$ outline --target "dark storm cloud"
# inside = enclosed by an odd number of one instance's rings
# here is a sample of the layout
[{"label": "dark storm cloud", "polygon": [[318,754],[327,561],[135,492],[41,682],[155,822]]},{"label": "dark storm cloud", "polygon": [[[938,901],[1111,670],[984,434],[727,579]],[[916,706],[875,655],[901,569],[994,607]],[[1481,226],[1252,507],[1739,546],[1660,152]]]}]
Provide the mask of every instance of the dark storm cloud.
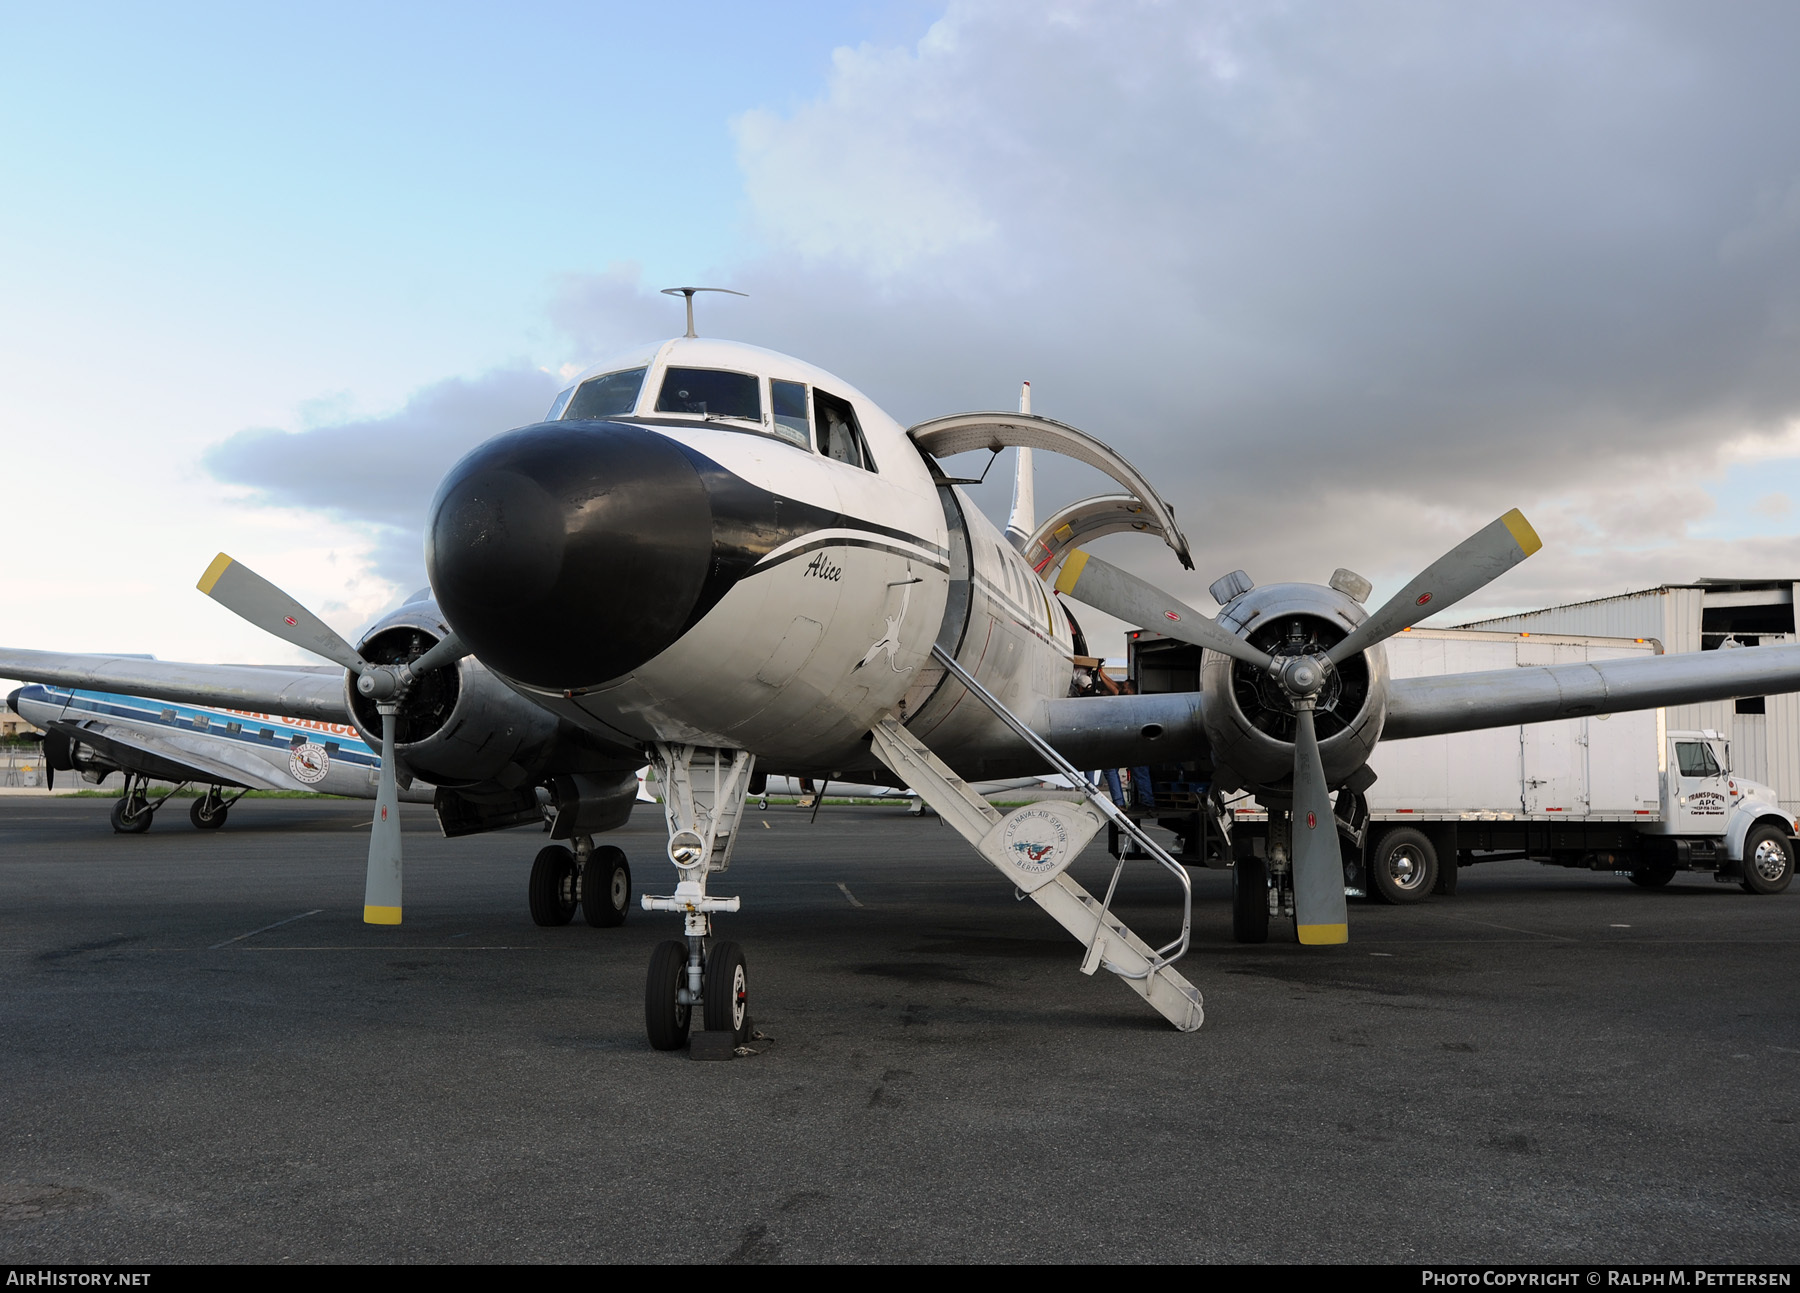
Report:
[{"label": "dark storm cloud", "polygon": [[[1800,87],[1785,65],[1800,41],[1800,10],[1780,5],[1351,5],[1085,7],[959,6],[915,53],[841,52],[826,96],[784,117],[753,113],[738,125],[749,190],[783,254],[734,279],[757,300],[755,339],[813,356],[864,385],[902,418],[1005,401],[1016,376],[1034,377],[1041,407],[1114,439],[1181,503],[1210,569],[1242,564],[1317,578],[1345,554],[1398,574],[1513,502],[1642,481],[1680,454],[1704,468],[1722,437],[1782,425],[1800,409]],[[1683,512],[1660,512],[1611,533],[1626,542],[1678,528]]]},{"label": "dark storm cloud", "polygon": [[392,416],[349,421],[291,433],[272,429],[247,429],[209,450],[204,467],[220,481],[252,487],[263,502],[311,510],[365,526],[376,539],[376,573],[409,591],[423,584],[422,533],[425,511],[438,480],[466,452],[491,435],[541,418],[559,386],[556,378],[533,368],[501,369],[473,379],[450,379],[422,389]]}]

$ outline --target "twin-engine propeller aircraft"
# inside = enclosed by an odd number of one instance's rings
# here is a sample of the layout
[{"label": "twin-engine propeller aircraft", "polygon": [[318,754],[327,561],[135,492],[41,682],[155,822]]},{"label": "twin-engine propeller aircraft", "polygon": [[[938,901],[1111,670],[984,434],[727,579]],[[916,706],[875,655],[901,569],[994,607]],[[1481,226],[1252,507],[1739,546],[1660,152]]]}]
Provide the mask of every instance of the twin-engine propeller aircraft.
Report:
[{"label": "twin-engine propeller aircraft", "polygon": [[[224,826],[231,806],[253,789],[374,798],[379,782],[379,756],[347,722],[292,718],[264,712],[173,704],[129,695],[32,684],[14,690],[7,699],[12,710],[44,730],[42,742],[48,785],[53,790],[56,772],[74,772],[95,785],[120,772],[125,782],[111,813],[112,828],[121,835],[147,832],[159,810],[186,784],[205,788],[190,804],[189,818],[195,828],[214,831]],[[414,802],[432,802],[432,788],[416,783],[400,795]],[[160,795],[152,792],[152,781],[174,783]],[[342,683],[335,669],[328,680],[335,690]]]},{"label": "twin-engine propeller aircraft", "polygon": [[[132,662],[133,692],[350,721],[381,748],[380,794],[369,854],[365,920],[397,924],[401,915],[401,844],[394,799],[403,774],[434,783],[439,824],[454,836],[549,819],[556,840],[534,863],[531,894],[568,906],[583,888],[630,886],[623,855],[592,840],[627,820],[646,758],[663,793],[674,891],[642,898],[644,909],[680,915],[685,937],[655,948],[646,987],[646,1031],[658,1049],[683,1045],[697,1011],[705,1029],[747,1037],[748,978],[742,949],[714,936],[714,917],[740,908],[715,885],[729,864],[746,796],[766,774],[908,785],[1084,945],[1083,972],[1107,968],[1184,1031],[1201,1026],[1202,997],[1173,966],[1189,942],[1191,894],[1185,869],[1105,797],[1034,804],[1001,815],[964,781],[1156,762],[1193,762],[1221,785],[1250,787],[1280,823],[1264,866],[1247,868],[1273,910],[1292,915],[1303,943],[1344,942],[1348,924],[1331,789],[1362,784],[1377,740],[1800,689],[1800,646],[1390,681],[1382,640],[1482,587],[1539,546],[1531,527],[1513,511],[1446,554],[1372,615],[1361,606],[1369,585],[1342,570],[1329,583],[1255,586],[1238,571],[1212,586],[1223,607],[1216,621],[1077,548],[1106,533],[1154,533],[1192,568],[1175,515],[1138,471],[1091,435],[1029,412],[959,414],[903,428],[841,379],[781,353],[693,335],[688,335],[618,356],[585,372],[538,422],[491,438],[449,471],[429,507],[425,555],[434,598],[398,608],[352,645],[282,591],[222,554],[199,588],[247,620],[344,668],[346,688],[328,704],[305,675],[168,665]],[[938,458],[1007,445],[1064,453],[1107,473],[1124,491],[1074,503],[1041,522],[1015,506],[1011,542],[940,467]],[[1204,647],[1203,686],[1192,694],[1080,695],[1086,642],[1047,580],[1076,600]],[[1108,821],[1169,871],[1184,895],[1180,935],[1152,949],[1066,872],[1071,861]],[[36,677],[21,653],[0,653],[0,673]]]}]

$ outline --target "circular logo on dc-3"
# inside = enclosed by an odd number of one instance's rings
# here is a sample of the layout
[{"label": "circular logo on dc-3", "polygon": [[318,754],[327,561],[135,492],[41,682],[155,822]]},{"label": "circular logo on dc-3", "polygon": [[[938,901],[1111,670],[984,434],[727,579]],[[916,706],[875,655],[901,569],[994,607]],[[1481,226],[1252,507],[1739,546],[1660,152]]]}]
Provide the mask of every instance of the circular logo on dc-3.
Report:
[{"label": "circular logo on dc-3", "polygon": [[1056,815],[1043,809],[1028,808],[1018,811],[1007,823],[1002,838],[1015,866],[1028,874],[1041,875],[1056,869],[1066,855],[1069,847],[1069,834],[1066,824]]},{"label": "circular logo on dc-3", "polygon": [[321,782],[328,772],[330,761],[328,753],[322,744],[307,742],[292,749],[290,753],[290,772],[299,781],[309,786]]}]

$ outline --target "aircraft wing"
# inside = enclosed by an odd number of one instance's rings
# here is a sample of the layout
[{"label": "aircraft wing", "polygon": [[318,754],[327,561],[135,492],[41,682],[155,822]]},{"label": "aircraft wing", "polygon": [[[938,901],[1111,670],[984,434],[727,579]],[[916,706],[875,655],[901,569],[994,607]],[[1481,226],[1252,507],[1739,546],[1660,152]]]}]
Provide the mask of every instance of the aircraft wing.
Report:
[{"label": "aircraft wing", "polygon": [[115,656],[62,653],[0,648],[0,677],[56,685],[74,689],[127,694],[177,702],[262,712],[341,723],[349,722],[342,670],[184,663]]},{"label": "aircraft wing", "polygon": [[1388,717],[1381,738],[1389,740],[1740,697],[1800,691],[1800,646],[1759,646],[1734,649],[1391,680]]},{"label": "aircraft wing", "polygon": [[52,720],[49,728],[71,740],[92,748],[107,760],[130,772],[165,781],[197,781],[262,789],[289,788],[285,786],[278,787],[265,776],[255,776],[224,761],[193,750],[180,748],[97,721]]}]

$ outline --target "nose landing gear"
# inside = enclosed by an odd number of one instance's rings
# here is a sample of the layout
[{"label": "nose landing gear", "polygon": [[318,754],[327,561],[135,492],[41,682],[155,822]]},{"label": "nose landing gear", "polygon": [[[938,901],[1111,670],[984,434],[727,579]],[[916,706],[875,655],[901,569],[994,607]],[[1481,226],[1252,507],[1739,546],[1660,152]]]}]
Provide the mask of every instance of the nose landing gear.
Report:
[{"label": "nose landing gear", "polygon": [[707,894],[707,876],[727,870],[755,758],[747,752],[658,743],[650,756],[665,793],[664,809],[670,835],[668,854],[680,877],[673,896],[643,896],[643,909],[683,914],[685,941],[670,940],[659,944],[652,955],[646,987],[646,1029],[653,1048],[676,1050],[687,1041],[696,1006],[708,1034],[728,1036],[731,1047],[744,1044],[750,1036],[746,961],[738,944],[712,938],[711,914],[740,910],[740,900]]}]

